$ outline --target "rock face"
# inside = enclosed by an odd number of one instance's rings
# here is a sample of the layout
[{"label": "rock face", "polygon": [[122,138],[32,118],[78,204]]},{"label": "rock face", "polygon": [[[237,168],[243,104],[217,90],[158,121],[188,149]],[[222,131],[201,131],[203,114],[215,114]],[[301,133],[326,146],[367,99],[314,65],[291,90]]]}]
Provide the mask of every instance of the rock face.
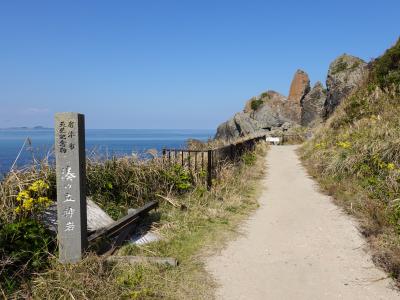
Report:
[{"label": "rock face", "polygon": [[344,98],[350,94],[353,90],[361,84],[367,72],[367,64],[362,59],[344,54],[335,59],[330,65],[326,82],[327,90],[327,98],[325,103],[324,114],[325,118],[329,117]]},{"label": "rock face", "polygon": [[234,117],[223,123],[218,126],[216,135],[215,137],[216,139],[227,140],[227,141],[237,139],[235,138],[241,137],[256,131],[260,128],[260,126],[257,121],[250,117],[249,113],[239,112]]},{"label": "rock face", "polygon": [[289,92],[288,100],[297,103],[301,104],[300,103],[301,100],[304,96],[310,89],[310,81],[307,73],[302,70],[298,69],[295,73],[292,81],[291,84]]},{"label": "rock face", "polygon": [[302,70],[297,70],[295,73],[290,87],[287,106],[288,106],[287,111],[290,113],[286,116],[297,123],[301,123],[301,118],[302,102],[305,96],[310,90],[310,82],[308,74]]},{"label": "rock face", "polygon": [[215,138],[221,140],[230,141],[243,136],[262,130],[270,131],[276,128],[280,128],[283,124],[293,122],[289,117],[293,112],[291,108],[287,103],[286,97],[274,91],[269,90],[256,97],[253,97],[246,102],[243,112],[236,113],[234,117],[223,123],[217,128],[217,132]]},{"label": "rock face", "polygon": [[324,106],[326,99],[326,91],[323,86],[321,82],[318,81],[311,90],[304,98],[302,102],[301,121],[301,126],[307,126],[322,122],[324,111]]},{"label": "rock face", "polygon": [[[275,131],[278,129],[285,130],[288,128],[301,123],[302,109],[302,102],[305,96],[310,91],[310,81],[307,73],[301,70],[297,70],[293,78],[289,93],[290,99],[272,90],[267,91],[258,96],[253,97],[246,102],[243,112],[237,113],[234,117],[223,123],[217,128],[217,132],[215,138],[227,141],[233,140],[237,138],[260,130]],[[286,124],[284,129],[282,126]]]},{"label": "rock face", "polygon": [[295,127],[300,125],[305,126],[312,126],[321,122],[331,114],[344,98],[348,96],[356,87],[360,85],[367,74],[367,64],[362,60],[356,57],[348,55],[341,55],[330,64],[326,81],[327,90],[324,89],[323,85],[318,81],[310,91],[310,81],[307,73],[301,70],[297,70],[294,75],[287,98],[279,93],[270,90],[248,100],[245,105],[243,112],[237,113],[234,117],[220,125],[217,130],[216,138],[227,141],[261,130],[265,130],[275,134],[280,131],[285,131],[289,128]]}]

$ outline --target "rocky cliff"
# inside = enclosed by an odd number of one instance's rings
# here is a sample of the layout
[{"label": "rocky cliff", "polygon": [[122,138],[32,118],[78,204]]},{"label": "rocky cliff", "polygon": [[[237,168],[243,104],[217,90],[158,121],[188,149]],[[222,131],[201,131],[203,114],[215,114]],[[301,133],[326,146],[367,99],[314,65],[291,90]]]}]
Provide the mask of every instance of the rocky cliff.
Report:
[{"label": "rocky cliff", "polygon": [[321,82],[318,81],[311,90],[304,98],[302,102],[301,121],[301,126],[311,126],[317,124],[321,122],[324,115],[324,107],[327,96],[326,95],[326,91]]},{"label": "rocky cliff", "polygon": [[289,117],[291,120],[297,123],[301,123],[302,103],[304,98],[310,90],[310,81],[307,73],[301,70],[297,70],[295,74],[291,83],[287,104],[291,109],[288,110],[292,112]]},{"label": "rocky cliff", "polygon": [[258,96],[250,98],[245,104],[244,110],[235,114],[232,118],[218,126],[215,138],[218,139],[228,141],[259,131],[264,131],[274,133],[277,131],[284,131],[292,127],[305,126],[310,127],[320,123],[334,111],[338,104],[356,88],[363,80],[367,73],[367,64],[362,60],[353,56],[343,54],[336,59],[330,64],[326,81],[327,90],[319,81],[310,89],[310,82],[308,74],[302,70],[297,70],[294,75],[291,83],[288,97],[271,90],[265,92]]},{"label": "rocky cliff", "polygon": [[327,91],[327,97],[324,106],[324,117],[327,117],[332,114],[335,109],[345,97],[349,95],[352,91],[362,83],[367,73],[367,64],[359,58],[344,54],[336,59],[330,64],[326,81]]}]

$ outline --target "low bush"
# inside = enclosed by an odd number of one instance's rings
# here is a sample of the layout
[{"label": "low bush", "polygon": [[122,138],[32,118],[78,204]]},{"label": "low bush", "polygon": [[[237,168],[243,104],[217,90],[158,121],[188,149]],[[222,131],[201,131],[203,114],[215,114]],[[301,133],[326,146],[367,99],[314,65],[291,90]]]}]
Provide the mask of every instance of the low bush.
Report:
[{"label": "low bush", "polygon": [[263,103],[263,100],[261,99],[255,99],[251,101],[251,105],[250,105],[252,110],[254,110],[254,111],[259,109]]},{"label": "low bush", "polygon": [[400,38],[395,45],[386,51],[383,55],[373,62],[370,80],[375,83],[379,85],[381,89],[387,88],[393,86],[391,85],[399,86],[400,82]]}]

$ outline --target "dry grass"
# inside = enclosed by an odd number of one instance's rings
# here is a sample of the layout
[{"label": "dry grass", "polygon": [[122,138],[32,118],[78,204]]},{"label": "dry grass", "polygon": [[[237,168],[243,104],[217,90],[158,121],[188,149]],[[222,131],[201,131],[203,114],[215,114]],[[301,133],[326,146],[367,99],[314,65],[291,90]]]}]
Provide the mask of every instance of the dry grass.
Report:
[{"label": "dry grass", "polygon": [[[153,256],[175,256],[181,264],[175,268],[152,265],[144,265],[130,266],[106,263],[101,257],[90,254],[79,264],[68,266],[60,265],[54,257],[50,256],[50,268],[33,275],[31,280],[27,281],[13,294],[12,298],[58,299],[211,299],[213,282],[205,270],[202,262],[201,253],[211,245],[216,245],[232,231],[238,222],[258,205],[254,196],[258,180],[262,174],[263,169],[261,157],[265,154],[265,146],[257,146],[257,160],[246,160],[250,165],[243,164],[235,165],[227,164],[222,167],[211,191],[207,191],[204,185],[193,186],[184,193],[172,188],[176,183],[169,177],[165,178],[165,171],[155,170],[154,164],[142,174],[138,174],[128,161],[121,160],[112,162],[107,166],[101,165],[92,166],[100,186],[100,182],[109,182],[108,174],[118,173],[117,179],[111,178],[112,187],[123,192],[125,188],[139,200],[159,193],[174,199],[174,201],[185,206],[185,211],[173,206],[167,201],[161,201],[159,211],[150,215],[154,228],[164,237],[162,241],[144,246],[126,246],[120,250],[120,254],[129,254]],[[133,179],[145,185],[151,180],[151,188],[139,189],[132,184]],[[122,206],[135,204],[131,202],[121,202]],[[91,188],[92,193],[104,191]],[[110,195],[109,200],[116,195]]]},{"label": "dry grass", "polygon": [[400,54],[400,39],[392,48],[388,50],[379,58],[369,64],[369,75],[361,87],[343,101],[329,120],[318,129],[313,138],[302,147],[301,154],[303,161],[311,174],[318,180],[325,191],[334,196],[336,202],[343,207],[350,214],[356,216],[360,224],[360,229],[370,243],[374,261],[385,269],[400,283],[400,125]]},{"label": "dry grass", "polygon": [[400,281],[400,131],[400,104],[400,94],[399,87],[393,86],[383,90],[367,81],[364,86],[342,102],[333,115],[315,134],[314,138],[306,143],[301,150],[301,156],[310,173],[319,181],[324,190],[335,197],[337,203],[345,208],[347,212],[357,217],[360,224],[360,230],[367,238],[371,246],[374,261],[385,269],[395,278]]}]

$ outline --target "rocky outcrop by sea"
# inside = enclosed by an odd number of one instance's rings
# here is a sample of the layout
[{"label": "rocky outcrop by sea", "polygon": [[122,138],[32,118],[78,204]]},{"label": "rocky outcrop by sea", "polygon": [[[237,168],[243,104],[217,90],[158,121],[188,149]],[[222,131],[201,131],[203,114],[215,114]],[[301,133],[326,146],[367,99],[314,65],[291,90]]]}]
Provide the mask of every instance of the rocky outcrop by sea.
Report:
[{"label": "rocky outcrop by sea", "polygon": [[327,117],[332,114],[336,107],[340,104],[342,100],[350,94],[354,89],[360,85],[367,74],[367,63],[361,59],[350,55],[343,54],[337,58],[330,64],[326,81],[327,91],[327,97],[324,106],[324,116]]},{"label": "rocky outcrop by sea", "polygon": [[320,123],[332,113],[340,102],[361,84],[367,73],[367,64],[362,60],[353,56],[343,54],[336,59],[330,64],[326,81],[327,90],[321,82],[316,82],[312,88],[310,86],[310,80],[308,74],[302,70],[297,70],[294,75],[290,87],[288,97],[272,90],[267,91],[246,101],[243,111],[237,113],[230,119],[218,126],[215,138],[220,140],[229,141],[251,134],[261,131],[273,135],[280,131],[286,131],[292,128],[303,126],[306,127],[312,127]]}]

